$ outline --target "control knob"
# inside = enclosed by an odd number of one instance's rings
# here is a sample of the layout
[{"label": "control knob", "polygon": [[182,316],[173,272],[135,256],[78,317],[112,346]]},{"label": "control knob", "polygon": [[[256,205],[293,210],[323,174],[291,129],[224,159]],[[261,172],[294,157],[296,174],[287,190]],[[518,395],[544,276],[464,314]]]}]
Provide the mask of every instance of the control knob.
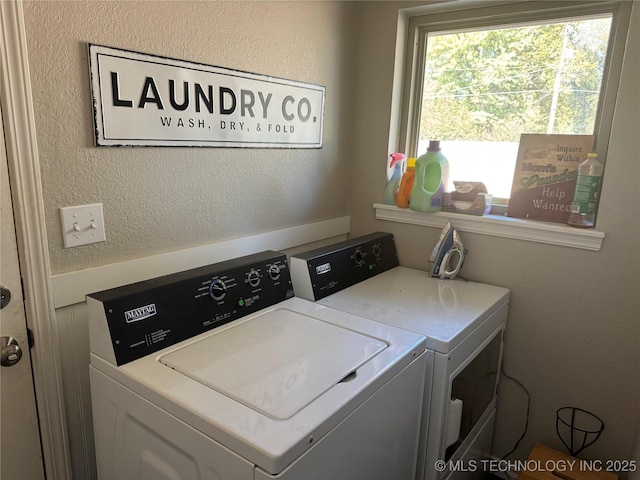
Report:
[{"label": "control knob", "polygon": [[375,257],[380,257],[381,253],[382,253],[382,249],[380,245],[380,244],[377,243],[372,246],[372,252]]},{"label": "control knob", "polygon": [[256,270],[252,268],[248,273],[247,276],[248,283],[253,287],[257,287],[260,283],[260,276],[257,270]]},{"label": "control knob", "polygon": [[222,300],[226,296],[227,290],[226,285],[223,280],[218,278],[214,278],[211,283],[209,290],[210,295],[214,300],[218,301]]},{"label": "control knob", "polygon": [[280,269],[278,265],[272,264],[274,265],[269,266],[268,271],[268,273],[271,279],[275,281],[279,279],[280,275]]},{"label": "control knob", "polygon": [[357,266],[359,266],[363,265],[365,261],[364,256],[364,255],[360,249],[359,247],[354,253],[353,257],[355,262]]}]

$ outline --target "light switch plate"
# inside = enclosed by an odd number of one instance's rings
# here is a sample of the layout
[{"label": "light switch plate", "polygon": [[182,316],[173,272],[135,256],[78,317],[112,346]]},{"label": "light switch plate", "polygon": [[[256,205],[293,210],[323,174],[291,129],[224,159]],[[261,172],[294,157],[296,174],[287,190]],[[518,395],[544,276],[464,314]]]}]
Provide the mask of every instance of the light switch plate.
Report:
[{"label": "light switch plate", "polygon": [[102,203],[86,205],[60,208],[63,232],[64,244],[65,248],[99,242],[106,240],[104,224]]}]

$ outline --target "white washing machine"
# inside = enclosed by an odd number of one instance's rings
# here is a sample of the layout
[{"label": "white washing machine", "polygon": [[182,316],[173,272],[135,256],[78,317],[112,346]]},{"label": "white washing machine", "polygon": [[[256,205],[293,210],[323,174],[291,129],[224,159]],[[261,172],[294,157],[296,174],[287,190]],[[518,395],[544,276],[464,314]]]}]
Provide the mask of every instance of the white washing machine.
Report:
[{"label": "white washing machine", "polygon": [[428,272],[399,266],[393,235],[386,233],[375,233],[297,255],[290,259],[291,272],[296,296],[315,301],[319,304],[412,331],[427,337],[427,367],[417,475],[417,480],[480,478],[484,476],[482,460],[491,454],[492,441],[502,356],[503,337],[508,311],[509,289],[461,280],[442,280],[429,277]]},{"label": "white washing machine", "polygon": [[100,479],[325,479],[410,479],[415,475],[426,361],[424,336],[294,297],[286,257],[278,252],[263,253],[89,295],[87,299],[90,323],[90,375],[98,474]]}]

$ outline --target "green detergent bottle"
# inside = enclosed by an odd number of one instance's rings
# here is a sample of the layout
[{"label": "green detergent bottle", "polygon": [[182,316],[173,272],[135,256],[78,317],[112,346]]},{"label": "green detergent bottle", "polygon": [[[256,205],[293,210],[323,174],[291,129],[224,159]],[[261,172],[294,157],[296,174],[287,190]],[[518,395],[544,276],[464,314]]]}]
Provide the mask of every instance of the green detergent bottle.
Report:
[{"label": "green detergent bottle", "polygon": [[416,162],[415,173],[415,179],[411,193],[409,206],[411,210],[426,212],[440,211],[442,209],[445,187],[447,186],[449,177],[449,164],[446,158],[441,152],[439,141],[430,141],[428,146],[427,153],[419,157]]}]

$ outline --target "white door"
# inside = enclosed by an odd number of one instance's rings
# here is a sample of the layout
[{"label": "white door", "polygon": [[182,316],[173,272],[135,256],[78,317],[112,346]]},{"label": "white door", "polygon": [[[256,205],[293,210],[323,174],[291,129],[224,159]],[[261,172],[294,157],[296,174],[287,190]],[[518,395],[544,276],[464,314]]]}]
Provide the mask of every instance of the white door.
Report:
[{"label": "white door", "polygon": [[[31,363],[28,342],[26,320],[22,293],[13,212],[10,191],[6,151],[1,116],[0,118],[0,148],[1,162],[0,206],[1,214],[0,233],[0,283],[2,287],[2,303],[3,307],[0,311],[0,334],[2,346],[2,365],[0,369],[0,478],[8,480],[44,480],[44,472]],[[22,353],[21,358],[14,345],[14,341]]]}]

